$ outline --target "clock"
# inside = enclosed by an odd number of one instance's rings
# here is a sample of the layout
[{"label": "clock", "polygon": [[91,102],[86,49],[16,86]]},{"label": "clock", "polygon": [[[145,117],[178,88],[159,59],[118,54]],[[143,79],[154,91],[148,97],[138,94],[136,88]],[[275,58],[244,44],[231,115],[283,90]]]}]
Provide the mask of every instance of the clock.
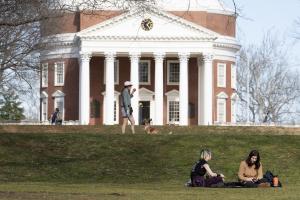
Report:
[{"label": "clock", "polygon": [[146,31],[150,31],[153,27],[153,21],[149,18],[142,20],[141,25],[142,29]]}]

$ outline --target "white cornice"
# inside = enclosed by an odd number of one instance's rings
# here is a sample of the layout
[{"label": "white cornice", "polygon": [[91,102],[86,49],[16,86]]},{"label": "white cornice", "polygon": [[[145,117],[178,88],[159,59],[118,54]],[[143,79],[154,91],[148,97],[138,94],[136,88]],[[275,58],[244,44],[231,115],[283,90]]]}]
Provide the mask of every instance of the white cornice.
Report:
[{"label": "white cornice", "polygon": [[215,38],[207,37],[165,37],[141,36],[136,36],[138,37],[132,36],[81,36],[80,38],[87,41],[96,40],[105,40],[105,41],[109,40],[113,41],[117,40],[126,41],[204,41],[211,42],[215,40]]},{"label": "white cornice", "polygon": [[220,48],[231,49],[235,51],[239,51],[241,47],[241,45],[237,42],[236,38],[232,37],[224,36],[219,37],[216,41],[215,39],[213,46],[215,48]]}]

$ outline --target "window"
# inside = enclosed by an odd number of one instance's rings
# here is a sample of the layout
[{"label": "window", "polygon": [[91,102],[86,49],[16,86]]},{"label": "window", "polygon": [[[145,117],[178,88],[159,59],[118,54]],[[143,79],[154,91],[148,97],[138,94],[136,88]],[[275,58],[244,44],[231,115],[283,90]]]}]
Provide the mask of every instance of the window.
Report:
[{"label": "window", "polygon": [[236,89],[236,66],[237,65],[233,64],[231,66],[231,88]]},{"label": "window", "polygon": [[219,63],[217,66],[217,83],[218,87],[226,87],[226,64],[222,63]]},{"label": "window", "polygon": [[167,76],[168,84],[171,85],[178,85],[180,80],[180,66],[179,61],[168,61],[167,64],[168,68],[167,72]]},{"label": "window", "polygon": [[115,104],[117,104],[115,100],[114,102],[114,122],[118,121],[117,120],[117,105]]},{"label": "window", "polygon": [[55,86],[63,86],[64,84],[64,63],[62,62],[58,62],[60,63],[55,63]]},{"label": "window", "polygon": [[59,110],[61,114],[62,119],[64,120],[64,97],[55,97],[54,110],[57,108],[59,108]]},{"label": "window", "polygon": [[139,65],[139,80],[140,84],[146,85],[150,85],[151,81],[150,80],[150,60],[140,60]]},{"label": "window", "polygon": [[42,87],[47,87],[48,85],[48,65],[49,64],[46,63],[42,64],[42,69],[41,74],[42,72]]},{"label": "window", "polygon": [[226,121],[226,99],[218,99],[217,102],[217,122],[221,123],[225,123]]},{"label": "window", "polygon": [[46,98],[42,98],[42,113],[41,120],[43,121],[47,121],[48,119],[48,99]]},{"label": "window", "polygon": [[169,123],[179,123],[180,118],[178,117],[180,116],[179,109],[179,101],[169,101],[168,104],[169,102],[168,109]]},{"label": "window", "polygon": [[[115,60],[114,63],[114,81],[115,85],[118,85],[119,83],[119,60]],[[104,60],[104,84],[106,84],[106,63]]]}]

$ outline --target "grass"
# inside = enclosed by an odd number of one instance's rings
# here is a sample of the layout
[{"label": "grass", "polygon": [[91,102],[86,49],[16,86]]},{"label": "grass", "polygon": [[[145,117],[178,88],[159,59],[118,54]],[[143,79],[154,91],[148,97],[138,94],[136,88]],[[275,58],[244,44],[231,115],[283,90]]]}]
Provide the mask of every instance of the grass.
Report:
[{"label": "grass", "polygon": [[[298,199],[300,182],[300,138],[298,129],[253,128],[213,127],[193,127],[189,128],[169,127],[161,128],[162,134],[155,136],[143,134],[140,127],[137,135],[128,134],[124,135],[118,134],[119,127],[68,127],[38,127],[24,126],[23,129],[19,127],[0,127],[0,199],[94,199],[200,199],[204,197],[208,199]],[[210,148],[213,152],[213,160],[209,162],[213,170],[225,174],[227,181],[236,181],[236,176],[240,161],[248,154],[251,149],[257,149],[261,152],[262,162],[264,170],[268,169],[279,175],[284,187],[280,189],[218,189],[186,188],[182,185],[187,181],[192,165],[198,159],[200,148]],[[172,135],[166,134],[172,131]]]}]

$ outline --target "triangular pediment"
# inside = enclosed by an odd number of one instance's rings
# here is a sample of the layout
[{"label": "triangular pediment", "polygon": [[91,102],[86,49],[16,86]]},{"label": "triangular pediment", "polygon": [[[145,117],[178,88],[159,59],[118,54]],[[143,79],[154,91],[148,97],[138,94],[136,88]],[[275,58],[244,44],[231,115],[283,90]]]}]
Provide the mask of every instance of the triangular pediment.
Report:
[{"label": "triangular pediment", "polygon": [[139,91],[139,95],[142,96],[152,96],[156,94],[152,91],[143,87],[144,88],[140,88]]},{"label": "triangular pediment", "polygon": [[64,97],[65,95],[62,91],[58,90],[56,91],[52,94],[52,98],[53,96],[54,98],[56,97],[60,98],[58,97]]},{"label": "triangular pediment", "polygon": [[220,92],[217,96],[218,99],[227,99],[228,97],[228,95],[224,92]]},{"label": "triangular pediment", "polygon": [[[146,40],[187,40],[208,41],[212,41],[216,40],[219,36],[219,34],[212,31],[203,27],[171,14],[163,11],[154,10],[156,11],[150,11],[147,15],[143,17],[137,12],[133,13],[129,12],[123,14],[96,25],[83,30],[77,34],[81,39],[86,40],[108,39],[119,40],[125,39]],[[147,31],[142,28],[141,24],[144,19],[150,19],[153,23],[152,29]]]},{"label": "triangular pediment", "polygon": [[179,96],[179,91],[175,89],[174,89],[170,91],[165,93],[166,96],[170,96],[175,97]]}]

